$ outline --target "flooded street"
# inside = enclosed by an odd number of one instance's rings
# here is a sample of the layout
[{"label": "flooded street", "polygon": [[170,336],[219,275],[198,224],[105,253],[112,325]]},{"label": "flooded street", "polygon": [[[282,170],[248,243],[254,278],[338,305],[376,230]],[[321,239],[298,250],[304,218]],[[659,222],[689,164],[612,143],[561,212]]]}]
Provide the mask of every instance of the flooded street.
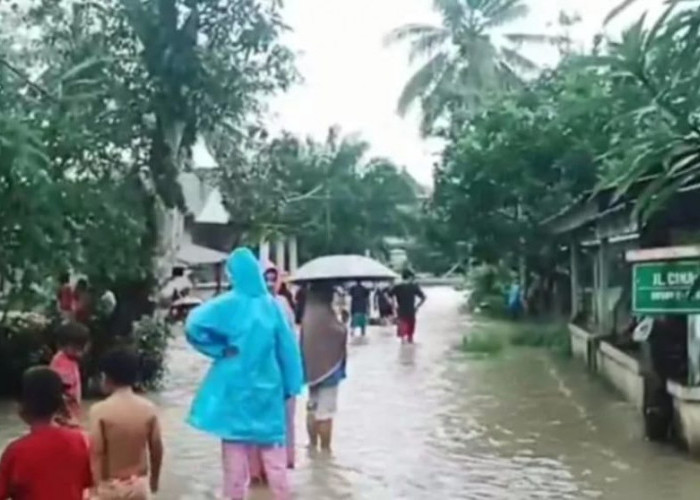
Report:
[{"label": "flooded street", "polygon": [[[568,499],[591,498],[616,499],[697,499],[700,488],[700,466],[672,448],[645,443],[636,411],[614,395],[575,364],[556,361],[542,351],[511,349],[492,359],[468,358],[451,347],[469,327],[469,319],[458,314],[461,295],[447,288],[430,289],[428,302],[419,319],[417,347],[399,346],[392,329],[371,329],[367,342],[351,345],[348,381],[341,387],[339,416],[336,422],[335,451],[333,458],[309,457],[304,448],[303,413],[298,412],[298,469],[291,474],[297,498],[325,500],[346,499]],[[156,398],[163,409],[167,457],[162,499],[175,500],[220,499],[219,443],[186,427],[184,421],[192,395],[208,363],[178,339],[173,345],[166,389]],[[0,416],[0,443],[22,431],[8,405]],[[263,492],[255,492],[254,499],[268,498]]]}]

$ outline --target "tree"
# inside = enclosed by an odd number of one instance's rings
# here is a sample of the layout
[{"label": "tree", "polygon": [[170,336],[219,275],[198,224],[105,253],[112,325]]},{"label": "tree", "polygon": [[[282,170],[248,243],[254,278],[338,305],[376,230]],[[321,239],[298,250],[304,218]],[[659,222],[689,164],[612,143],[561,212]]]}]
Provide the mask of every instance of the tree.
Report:
[{"label": "tree", "polygon": [[368,249],[378,254],[384,252],[384,237],[389,236],[405,237],[414,233],[420,209],[417,184],[411,177],[388,160],[375,158],[365,160],[368,144],[355,136],[341,136],[338,129],[332,128],[324,142],[320,143],[311,139],[301,140],[287,133],[272,139],[264,138],[255,153],[236,162],[225,161],[221,181],[224,202],[233,219],[231,227],[237,236],[236,241],[257,242],[260,235],[298,235],[300,242],[300,257],[306,259],[329,253],[363,253]]},{"label": "tree", "polygon": [[[592,64],[623,82],[628,92],[638,96],[635,105],[619,121],[634,132],[616,143],[608,158],[607,175],[603,178],[604,185],[616,185],[618,198],[625,195],[639,180],[650,176],[654,178],[637,198],[637,213],[645,220],[665,204],[682,186],[698,182],[700,162],[700,98],[697,93],[700,77],[696,62],[700,56],[700,2],[669,1],[667,10],[647,29],[645,15],[623,33],[620,41],[610,41],[604,54],[590,58]],[[627,1],[610,14],[615,15],[633,2]],[[619,100],[626,100],[628,94],[619,93]]]},{"label": "tree", "polygon": [[[182,197],[176,177],[188,165],[190,147],[199,133],[229,130],[229,142],[236,145],[236,133],[257,120],[265,96],[288,85],[295,78],[291,53],[278,41],[283,28],[277,0],[228,0],[216,3],[203,0],[124,0],[59,2],[38,0],[25,11],[15,7],[12,18],[15,31],[3,30],[0,51],[0,236],[0,283],[3,309],[29,310],[50,304],[55,274],[70,269],[87,275],[97,297],[108,287],[116,293],[118,300],[116,328],[104,328],[99,320],[93,326],[93,354],[114,341],[114,334],[130,334],[135,320],[150,311],[149,293],[155,283],[154,259],[159,241],[158,212],[164,207],[182,207]],[[27,365],[40,361],[36,349],[45,348],[45,338],[31,344],[0,323],[0,366],[12,359],[11,371],[2,373],[11,385]],[[152,329],[139,339],[164,339],[164,330]]]},{"label": "tree", "polygon": [[471,245],[472,257],[489,262],[504,262],[515,267],[520,257],[528,259],[531,267],[546,269],[549,257],[542,221],[585,192],[593,188],[598,180],[597,159],[610,145],[610,126],[620,106],[612,106],[611,85],[595,73],[571,63],[565,63],[554,72],[546,73],[523,89],[514,91],[487,106],[462,128],[456,140],[448,144],[435,175],[435,189],[431,204],[436,220],[441,221],[453,245],[460,241]]},{"label": "tree", "polygon": [[434,5],[442,18],[442,26],[422,24],[410,24],[398,28],[386,37],[386,43],[391,44],[410,41],[410,60],[422,59],[426,60],[406,84],[398,103],[398,112],[404,115],[413,103],[420,102],[423,116],[422,128],[424,133],[430,132],[436,123],[450,115],[454,118],[474,112],[490,92],[511,89],[522,84],[524,76],[532,75],[538,66],[518,50],[522,43],[541,42],[552,43],[562,41],[562,37],[516,33],[501,34],[504,26],[527,16],[528,7],[524,0],[434,0]]},{"label": "tree", "polygon": [[[17,75],[35,74],[41,68],[37,79],[22,78],[18,91],[24,98],[24,116],[46,150],[48,174],[54,183],[79,184],[86,190],[80,198],[98,201],[100,196],[128,202],[120,228],[140,226],[140,230],[129,237],[114,230],[116,250],[135,249],[139,255],[126,266],[118,251],[104,253],[115,258],[111,264],[103,259],[85,259],[110,238],[81,234],[74,240],[86,243],[65,265],[88,272],[97,287],[115,286],[115,280],[130,289],[134,277],[153,283],[153,261],[159,240],[157,214],[159,207],[183,207],[177,176],[187,165],[191,145],[197,134],[213,130],[228,131],[228,143],[238,148],[235,132],[255,120],[264,96],[288,85],[294,78],[291,53],[277,41],[283,27],[277,4],[268,6],[257,0],[232,0],[216,6],[207,1],[133,1],[100,3],[81,1],[68,5],[42,0],[22,15],[18,13],[25,28],[40,27],[30,49],[22,44],[12,59]],[[103,224],[80,225],[80,231],[107,229]],[[115,222],[113,216],[90,219]]]}]

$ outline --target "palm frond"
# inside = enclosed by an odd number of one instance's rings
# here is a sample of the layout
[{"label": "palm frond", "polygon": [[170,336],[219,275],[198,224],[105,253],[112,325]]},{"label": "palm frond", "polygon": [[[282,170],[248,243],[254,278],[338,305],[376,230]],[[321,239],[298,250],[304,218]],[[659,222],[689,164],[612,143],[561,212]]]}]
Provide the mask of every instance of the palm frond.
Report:
[{"label": "palm frond", "polygon": [[409,80],[405,86],[398,101],[397,110],[400,115],[404,116],[416,100],[425,95],[434,83],[438,81],[446,66],[447,66],[448,58],[446,54],[439,53],[424,64]]},{"label": "palm frond", "polygon": [[74,79],[91,70],[97,67],[105,62],[105,58],[99,57],[89,57],[80,63],[71,67],[64,73],[60,76],[59,80],[64,83]]},{"label": "palm frond", "polygon": [[566,43],[572,41],[569,37],[561,35],[530,34],[524,33],[510,33],[503,36],[509,41],[516,44],[546,44],[553,45],[561,43]]},{"label": "palm frond", "polygon": [[412,62],[419,58],[428,57],[432,56],[440,47],[443,47],[450,37],[450,33],[446,29],[432,34],[426,34],[415,39],[411,44],[409,56],[409,61]]},{"label": "palm frond", "polygon": [[521,54],[516,50],[505,47],[501,48],[501,54],[504,60],[508,65],[516,70],[522,70],[530,72],[539,69],[538,65],[533,61]]},{"label": "palm frond", "polygon": [[617,17],[623,12],[633,5],[638,0],[623,0],[622,2],[609,12],[604,21],[604,25],[608,24]]},{"label": "palm frond", "polygon": [[639,197],[634,209],[633,216],[638,217],[644,221],[646,221],[663,206],[683,187],[693,182],[697,179],[698,172],[690,172],[684,175],[681,175],[675,178],[668,179],[659,186],[653,186],[653,190],[649,188]]},{"label": "palm frond", "polygon": [[505,60],[499,63],[496,69],[499,76],[499,80],[503,88],[512,89],[522,87],[523,81],[519,74],[513,66]]},{"label": "palm frond", "polygon": [[441,14],[445,20],[449,20],[456,23],[462,20],[466,11],[464,3],[462,0],[433,0],[433,8]]},{"label": "palm frond", "polygon": [[656,41],[659,34],[667,24],[669,18],[677,6],[682,0],[670,0],[667,7],[663,13],[657,20],[648,32],[645,43],[645,51],[650,49],[651,45]]},{"label": "palm frond", "polygon": [[431,37],[446,31],[444,28],[432,25],[416,23],[410,23],[412,24],[407,24],[393,30],[384,37],[383,42],[385,46],[390,46],[404,41],[408,39],[416,38]]},{"label": "palm frond", "polygon": [[484,26],[488,28],[494,28],[503,26],[507,24],[527,17],[530,11],[528,5],[519,0],[494,0],[487,3],[482,10],[483,15],[486,19]]}]

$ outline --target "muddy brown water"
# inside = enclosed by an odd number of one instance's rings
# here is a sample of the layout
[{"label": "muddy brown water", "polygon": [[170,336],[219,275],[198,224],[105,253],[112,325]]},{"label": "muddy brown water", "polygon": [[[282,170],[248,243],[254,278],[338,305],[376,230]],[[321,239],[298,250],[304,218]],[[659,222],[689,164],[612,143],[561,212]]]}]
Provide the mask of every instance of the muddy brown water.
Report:
[{"label": "muddy brown water", "polygon": [[[459,354],[453,347],[472,322],[458,313],[462,295],[448,288],[432,288],[419,320],[418,346],[399,346],[391,329],[372,329],[366,342],[351,345],[348,378],[341,389],[334,455],[326,458],[310,456],[304,449],[303,418],[298,414],[298,468],[291,473],[296,498],[313,500],[488,499],[697,499],[700,495],[700,465],[672,447],[644,442],[637,412],[573,362],[559,362],[540,350],[510,349],[496,357],[480,359]],[[167,453],[163,488],[159,498],[170,500],[220,499],[220,451],[218,442],[189,428],[184,422],[192,395],[208,364],[177,338],[170,351],[170,372],[164,392],[154,397],[162,407]],[[9,403],[0,407],[0,445],[24,431]],[[253,493],[254,500],[269,498],[263,490]]]}]

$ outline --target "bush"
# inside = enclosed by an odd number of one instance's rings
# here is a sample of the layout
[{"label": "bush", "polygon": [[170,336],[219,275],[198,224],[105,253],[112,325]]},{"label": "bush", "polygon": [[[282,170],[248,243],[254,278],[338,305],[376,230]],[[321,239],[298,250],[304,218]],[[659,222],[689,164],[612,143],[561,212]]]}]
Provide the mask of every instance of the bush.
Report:
[{"label": "bush", "polygon": [[471,269],[467,281],[470,293],[468,307],[470,311],[480,311],[498,317],[506,316],[506,303],[505,292],[511,280],[510,271],[502,266],[483,264]]},{"label": "bush", "polygon": [[166,322],[149,317],[144,317],[135,324],[133,333],[136,345],[141,357],[141,384],[145,389],[154,390],[160,388],[166,369],[165,365],[168,343],[173,334],[170,327]]},{"label": "bush", "polygon": [[53,353],[51,333],[53,329],[49,319],[42,315],[35,313],[10,312],[0,327],[0,396],[11,396],[19,393],[22,374],[28,367],[39,364],[45,364],[49,362]]},{"label": "bush", "polygon": [[[12,312],[0,327],[0,396],[14,396],[20,392],[22,375],[27,368],[37,365],[48,364],[56,350],[53,333],[60,320],[36,313]],[[137,348],[141,356],[142,364],[142,377],[140,385],[145,389],[157,389],[165,372],[165,361],[168,342],[171,336],[169,327],[165,323],[146,316],[134,324],[133,332],[125,336],[113,335],[105,326],[105,322],[97,318],[90,322],[89,328],[91,333],[90,348],[81,365],[86,394],[93,392],[95,384],[91,383],[99,372],[99,362],[103,354],[116,345],[130,344]]]},{"label": "bush", "polygon": [[497,335],[491,334],[486,334],[479,333],[464,336],[459,347],[462,352],[474,354],[487,354],[494,355],[500,353],[504,347],[502,340]]},{"label": "bush", "polygon": [[534,324],[532,325],[524,325],[516,330],[510,339],[512,345],[519,346],[539,347],[546,348],[560,355],[568,357],[571,353],[570,335],[567,329],[561,325]]}]

